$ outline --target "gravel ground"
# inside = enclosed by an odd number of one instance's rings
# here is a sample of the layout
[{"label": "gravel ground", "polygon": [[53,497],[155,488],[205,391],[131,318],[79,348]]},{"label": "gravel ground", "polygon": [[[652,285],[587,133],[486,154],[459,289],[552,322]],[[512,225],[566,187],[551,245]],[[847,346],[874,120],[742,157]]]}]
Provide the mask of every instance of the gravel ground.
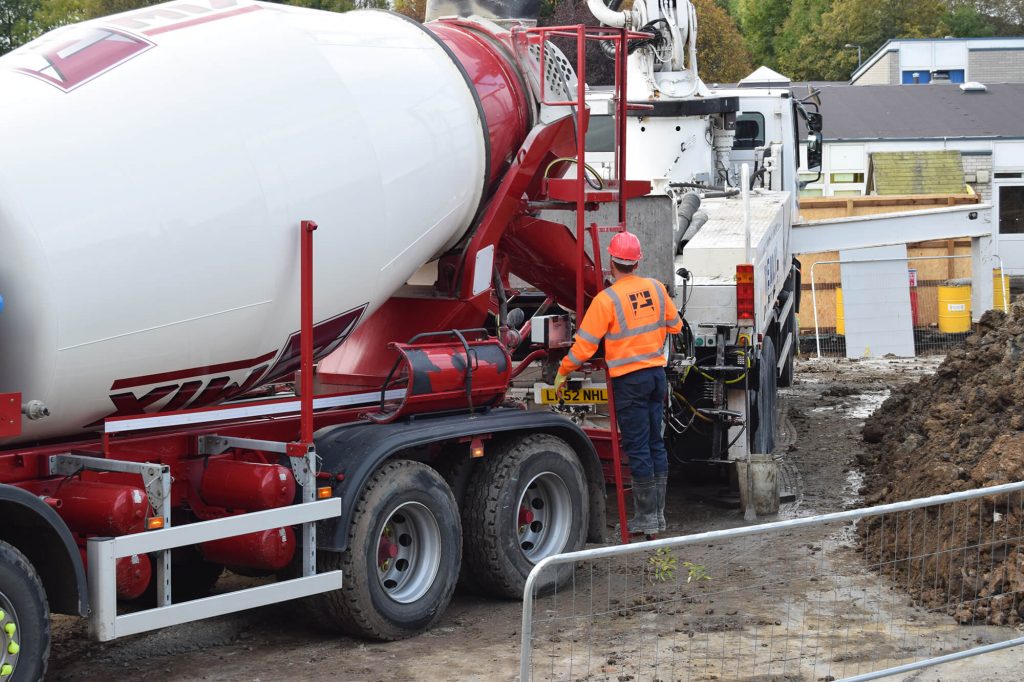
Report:
[{"label": "gravel ground", "polygon": [[[653,669],[628,654],[629,637],[646,630],[649,614],[628,614],[598,639],[591,631],[538,640],[538,651],[548,645],[561,663],[571,643],[605,659],[601,665],[575,671],[570,679],[832,680],[898,654],[913,657],[933,650],[936,635],[958,640],[960,647],[1018,636],[1012,628],[959,629],[950,618],[927,613],[909,602],[885,580],[865,570],[849,539],[839,533],[814,540],[794,534],[702,549],[699,559],[713,579],[688,586],[677,581],[679,600],[671,612],[659,611],[659,617],[673,617],[674,628],[660,625],[654,636],[664,652],[679,653],[679,666]],[[332,636],[310,626],[298,606],[273,606],[104,644],[87,641],[83,622],[71,618],[55,618],[50,679],[107,680],[148,678],[166,680],[511,680],[517,678],[521,604],[459,593],[438,626],[415,639],[385,644]],[[783,480],[795,495],[772,521],[835,511],[860,504],[858,493],[864,481],[857,459],[866,457],[861,431],[865,419],[899,386],[934,372],[938,359],[842,361],[820,360],[799,362],[795,386],[782,392],[778,453],[784,457]],[[709,489],[696,490],[675,477],[667,512],[670,536],[747,525],[740,513],[709,501]],[[799,612],[802,630],[787,673],[742,671],[740,649],[725,648],[725,635],[778,654],[792,645],[764,637],[777,620],[770,612],[785,603],[788,616]],[[1019,681],[1024,652],[1015,649],[894,679]],[[807,606],[825,593],[814,572],[844,576],[849,594],[826,595],[845,610],[846,643],[866,641],[853,655],[834,648],[835,622],[817,622]],[[786,576],[784,591],[771,593],[772,604],[753,603],[748,592],[724,595],[726,580]],[[886,622],[902,625],[896,633],[863,632],[857,614],[874,617],[883,612]],[[231,576],[218,589],[248,584],[250,580]],[[614,517],[614,496],[610,496],[609,518]],[[699,642],[704,660],[695,662]],[[551,677],[541,670],[535,679]]]}]

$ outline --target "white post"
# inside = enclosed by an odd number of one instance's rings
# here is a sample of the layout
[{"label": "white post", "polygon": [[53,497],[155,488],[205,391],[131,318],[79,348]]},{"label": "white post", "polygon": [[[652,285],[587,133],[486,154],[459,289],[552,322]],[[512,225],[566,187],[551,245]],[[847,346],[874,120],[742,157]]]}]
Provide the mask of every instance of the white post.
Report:
[{"label": "white post", "polygon": [[745,247],[745,263],[752,264],[751,239],[751,219],[750,196],[750,169],[748,164],[744,163],[741,167],[741,188],[743,201],[744,219]]}]

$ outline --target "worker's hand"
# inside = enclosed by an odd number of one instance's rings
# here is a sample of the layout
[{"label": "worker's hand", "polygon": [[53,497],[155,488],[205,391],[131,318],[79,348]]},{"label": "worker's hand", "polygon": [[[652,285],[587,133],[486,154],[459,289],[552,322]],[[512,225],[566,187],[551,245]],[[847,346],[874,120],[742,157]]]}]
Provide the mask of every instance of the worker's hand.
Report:
[{"label": "worker's hand", "polygon": [[562,399],[564,390],[564,385],[568,377],[569,376],[558,373],[555,378],[554,383],[554,387],[556,395],[559,399]]}]

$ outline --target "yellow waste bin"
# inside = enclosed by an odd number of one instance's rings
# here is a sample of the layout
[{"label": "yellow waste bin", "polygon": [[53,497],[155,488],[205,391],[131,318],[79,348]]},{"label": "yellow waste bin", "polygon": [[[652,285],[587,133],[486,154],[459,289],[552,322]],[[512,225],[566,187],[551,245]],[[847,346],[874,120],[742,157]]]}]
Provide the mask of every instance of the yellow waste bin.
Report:
[{"label": "yellow waste bin", "polygon": [[845,323],[842,291],[841,287],[837,287],[835,291],[835,323],[836,333],[840,335],[845,335]]},{"label": "yellow waste bin", "polygon": [[1003,275],[1000,267],[993,270],[993,309],[1006,311],[1008,308],[1008,304],[1010,297],[1010,285],[1009,276]]},{"label": "yellow waste bin", "polygon": [[970,278],[960,280],[949,280],[943,285],[937,286],[938,306],[938,327],[940,332],[947,333],[961,333],[969,331],[971,327],[971,293]]}]

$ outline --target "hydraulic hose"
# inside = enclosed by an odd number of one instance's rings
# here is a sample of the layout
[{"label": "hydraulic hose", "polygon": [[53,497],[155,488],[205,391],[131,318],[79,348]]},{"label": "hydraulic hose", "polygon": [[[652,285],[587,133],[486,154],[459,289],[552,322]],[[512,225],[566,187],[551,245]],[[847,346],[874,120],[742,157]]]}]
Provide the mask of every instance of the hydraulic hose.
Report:
[{"label": "hydraulic hose", "polygon": [[[615,45],[610,41],[603,40],[598,42],[599,47],[605,57],[611,60],[615,60]],[[611,0],[611,4],[606,8],[613,12],[618,12],[618,8],[620,7],[622,0]],[[603,0],[593,0],[594,2],[603,4]],[[593,15],[594,10],[590,9]]]}]

